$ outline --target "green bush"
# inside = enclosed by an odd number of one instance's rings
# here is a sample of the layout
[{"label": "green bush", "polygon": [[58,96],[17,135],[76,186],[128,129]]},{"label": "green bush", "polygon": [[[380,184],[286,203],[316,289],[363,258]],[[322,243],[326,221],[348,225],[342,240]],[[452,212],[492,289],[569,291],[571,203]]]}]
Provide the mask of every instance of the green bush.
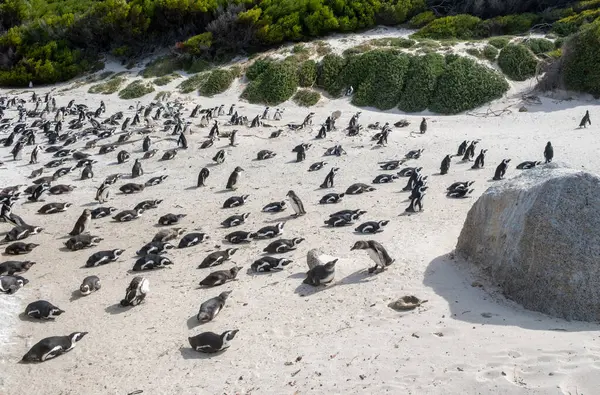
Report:
[{"label": "green bush", "polygon": [[147,64],[145,69],[140,73],[144,78],[161,77],[172,74],[174,72],[183,68],[183,66],[179,59],[175,58],[171,56],[165,56],[156,59],[153,61]]},{"label": "green bush", "polygon": [[498,55],[499,50],[495,47],[490,45],[486,45],[483,50],[483,54],[484,58],[490,61],[495,61]]},{"label": "green bush", "polygon": [[445,67],[445,57],[439,54],[432,53],[422,56],[412,56],[406,78],[406,83],[397,108],[405,112],[421,112],[428,108],[439,77],[444,71]]},{"label": "green bush", "polygon": [[293,98],[293,101],[300,106],[309,107],[315,105],[320,99],[320,93],[307,89],[302,89],[297,91]]},{"label": "green bush", "polygon": [[498,59],[498,64],[503,73],[511,79],[517,81],[523,81],[535,75],[538,61],[532,51],[526,46],[522,44],[510,44],[501,50]]},{"label": "green bush", "polygon": [[203,83],[207,77],[208,71],[203,73],[197,74],[187,79],[177,86],[181,93],[190,93],[200,88]]},{"label": "green bush", "polygon": [[586,10],[578,14],[572,15],[561,19],[555,22],[552,27],[553,31],[559,35],[563,36],[567,36],[576,33],[582,26],[593,22],[600,18],[600,9],[593,10]]},{"label": "green bush", "polygon": [[213,40],[213,36],[211,32],[207,32],[191,37],[183,43],[183,49],[188,53],[192,55],[197,56],[205,55],[207,51],[211,48]]},{"label": "green bush", "polygon": [[183,70],[190,74],[194,74],[206,71],[211,68],[211,64],[207,61],[203,59],[193,58],[183,60]]},{"label": "green bush", "polygon": [[413,47],[417,42],[414,40],[403,38],[399,38],[384,38],[369,40],[369,44],[380,47],[385,47],[389,46],[392,47],[405,48],[409,48]]},{"label": "green bush", "polygon": [[298,82],[299,86],[304,87],[312,87],[315,83],[317,76],[317,65],[315,61],[311,60],[307,60],[300,65],[298,69]]},{"label": "green bush", "polygon": [[174,73],[174,74],[164,76],[156,78],[153,81],[154,84],[158,86],[163,86],[168,84],[176,79],[182,77],[178,74]]},{"label": "green bush", "polygon": [[282,61],[269,64],[266,69],[257,78],[250,82],[241,96],[251,103],[259,103],[269,105],[277,105],[289,99],[296,92],[298,85],[298,78],[296,65],[290,62]]},{"label": "green bush", "polygon": [[143,80],[135,80],[129,84],[129,85],[119,92],[119,97],[122,99],[133,99],[141,97],[152,92],[155,90],[151,83],[144,82]]},{"label": "green bush", "polygon": [[316,51],[319,56],[324,56],[330,53],[331,53],[331,48],[329,44],[323,41],[317,41],[316,43],[315,41]]},{"label": "green bush", "polygon": [[509,44],[510,40],[509,38],[503,37],[493,37],[488,40],[489,44],[498,49],[501,49],[505,47]]},{"label": "green bush", "polygon": [[479,37],[478,28],[481,22],[480,18],[471,15],[461,14],[463,15],[449,16],[434,20],[415,33],[413,37],[436,39],[447,39],[451,38],[462,39],[469,39]]},{"label": "green bush", "polygon": [[528,32],[533,26],[541,21],[541,17],[535,14],[527,13],[522,14],[501,16],[483,21],[478,27],[479,33],[481,37],[485,37],[501,35],[514,35]]},{"label": "green bush", "polygon": [[453,59],[451,63],[447,63],[444,73],[438,79],[433,97],[429,107],[431,111],[443,114],[454,114],[475,108],[495,99],[499,98],[508,90],[509,86],[506,80],[499,74],[491,69],[465,57],[459,57]]},{"label": "green bush", "polygon": [[416,15],[412,18],[411,18],[409,22],[409,26],[414,29],[417,29],[422,27],[430,23],[436,19],[436,17],[433,11],[426,11]]},{"label": "green bush", "polygon": [[531,49],[533,53],[537,55],[551,51],[556,48],[553,42],[549,40],[540,38],[530,38],[525,41],[524,44]]},{"label": "green bush", "polygon": [[569,50],[563,50],[563,70],[564,82],[567,89],[594,95],[596,97],[600,95],[600,21],[591,24],[573,36],[565,43],[564,48]]},{"label": "green bush", "polygon": [[208,76],[204,80],[200,86],[199,91],[200,95],[205,96],[213,96],[213,95],[225,92],[232,84],[236,77],[236,73],[229,70],[221,69],[217,69],[208,73]]},{"label": "green bush", "polygon": [[266,57],[257,59],[247,68],[246,73],[246,78],[251,81],[255,80],[257,78],[274,63],[274,60],[268,57]]},{"label": "green bush", "polygon": [[116,93],[120,88],[125,81],[125,78],[121,76],[116,75],[107,81],[99,84],[93,85],[88,89],[88,93],[99,94],[109,94]]},{"label": "green bush", "polygon": [[340,76],[346,64],[347,60],[344,58],[336,54],[328,54],[323,58],[318,67],[317,86],[322,88],[334,97],[340,96],[344,87],[343,83]]},{"label": "green bush", "polygon": [[481,50],[480,49],[471,47],[466,49],[466,53],[475,57],[480,58],[478,59],[483,59],[483,54]]}]

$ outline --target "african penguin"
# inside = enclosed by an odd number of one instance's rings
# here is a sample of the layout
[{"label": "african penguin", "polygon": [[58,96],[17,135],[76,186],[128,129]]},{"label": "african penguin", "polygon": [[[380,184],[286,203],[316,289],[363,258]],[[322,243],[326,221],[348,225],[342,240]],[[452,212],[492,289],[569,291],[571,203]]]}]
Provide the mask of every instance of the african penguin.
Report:
[{"label": "african penguin", "polygon": [[293,190],[289,190],[287,194],[288,197],[293,210],[294,210],[295,214],[291,215],[294,217],[298,217],[306,214],[303,203]]},{"label": "african penguin", "polygon": [[44,300],[38,300],[27,305],[25,312],[26,315],[31,318],[38,319],[53,320],[58,316],[65,312],[65,311],[55,306],[49,302]]},{"label": "african penguin", "polygon": [[116,261],[122,254],[126,250],[120,249],[115,249],[111,250],[99,251],[91,255],[86,262],[85,267],[94,267],[106,264],[110,262]]},{"label": "african penguin", "polygon": [[89,227],[91,220],[91,210],[87,209],[84,209],[82,213],[76,222],[72,230],[69,234],[71,236],[75,236],[85,232]]},{"label": "african penguin", "polygon": [[88,332],[74,332],[67,336],[55,336],[44,338],[30,348],[28,352],[23,356],[21,361],[24,363],[33,362],[43,362],[61,355],[73,349],[78,341],[80,341]]},{"label": "african penguin", "polygon": [[211,273],[201,281],[200,281],[199,285],[206,287],[210,287],[219,286],[229,281],[235,280],[238,272],[243,268],[241,267],[234,267],[228,270],[221,270],[215,271]]},{"label": "african penguin", "polygon": [[226,350],[230,347],[230,343],[238,332],[238,330],[228,330],[219,335],[212,332],[205,332],[192,337],[188,337],[189,345],[196,351],[206,353],[215,353]]},{"label": "african penguin", "polygon": [[101,287],[101,285],[99,277],[93,275],[85,278],[79,288],[81,295],[86,296],[90,294],[95,291],[99,290]]},{"label": "african penguin", "polygon": [[304,238],[295,238],[291,239],[282,239],[276,240],[272,242],[263,249],[263,252],[272,253],[270,254],[281,253],[285,253],[296,249],[299,244],[305,240]]},{"label": "african penguin", "polygon": [[145,278],[140,276],[135,276],[132,280],[126,290],[125,298],[121,300],[120,305],[124,307],[129,306],[136,306],[140,304],[145,298],[149,292],[149,280]]},{"label": "african penguin", "polygon": [[217,296],[210,299],[202,303],[199,309],[197,316],[197,320],[202,323],[206,323],[212,321],[219,313],[223,308],[228,298],[232,291],[225,291]]},{"label": "african penguin", "polygon": [[254,261],[251,265],[251,269],[255,272],[264,272],[279,271],[284,269],[288,265],[293,261],[286,258],[277,258],[268,256],[264,256]]},{"label": "african penguin", "polygon": [[184,236],[180,241],[178,247],[179,248],[185,248],[189,247],[194,246],[203,242],[210,239],[210,237],[204,233],[200,233],[197,232],[193,233],[189,233]]},{"label": "african penguin", "polygon": [[368,272],[371,273],[375,272],[377,270],[382,271],[395,262],[395,259],[392,259],[384,247],[378,242],[373,240],[367,241],[357,241],[350,250],[366,250],[370,258],[375,262],[375,266],[369,268]]},{"label": "african penguin", "polygon": [[239,180],[241,172],[245,170],[238,166],[237,166],[231,174],[226,185],[226,189],[230,190],[234,190],[238,188],[237,187]]},{"label": "african penguin", "polygon": [[503,179],[505,174],[508,167],[508,163],[512,160],[510,159],[503,159],[501,163],[497,166],[493,179],[494,180],[499,180]]},{"label": "african penguin", "polygon": [[228,260],[237,252],[238,248],[231,248],[221,251],[216,251],[208,255],[200,264],[197,268],[206,268],[215,266],[219,265]]},{"label": "african penguin", "polygon": [[278,202],[274,202],[270,203],[263,207],[262,211],[264,212],[268,212],[273,213],[284,211],[286,208],[286,203],[285,201],[282,201]]}]

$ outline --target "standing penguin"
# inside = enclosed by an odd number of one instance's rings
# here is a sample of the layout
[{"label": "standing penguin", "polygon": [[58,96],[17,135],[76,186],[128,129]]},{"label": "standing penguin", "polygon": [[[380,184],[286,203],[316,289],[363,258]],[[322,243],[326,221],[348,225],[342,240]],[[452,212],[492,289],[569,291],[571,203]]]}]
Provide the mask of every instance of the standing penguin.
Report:
[{"label": "standing penguin", "polygon": [[302,201],[300,199],[293,190],[289,190],[287,194],[289,198],[292,207],[295,213],[291,216],[298,217],[306,214]]},{"label": "standing penguin", "polygon": [[304,144],[299,145],[297,151],[297,155],[296,162],[298,163],[304,161],[306,158],[306,149],[304,145]]},{"label": "standing penguin", "polygon": [[501,163],[497,166],[493,179],[494,180],[499,180],[503,179],[505,174],[508,167],[508,163],[512,160],[510,159],[503,159]]},{"label": "standing penguin", "polygon": [[472,141],[471,143],[465,151],[465,152],[462,159],[464,161],[471,161],[475,154],[475,147],[478,142],[479,141]]},{"label": "standing penguin", "polygon": [[208,168],[205,167],[204,169],[203,167],[199,173],[197,183],[197,187],[205,186],[206,179],[207,179],[210,173]]},{"label": "standing penguin", "polygon": [[146,136],[143,140],[143,148],[142,146],[143,152],[146,152],[150,150],[152,142],[149,136]]},{"label": "standing penguin", "polygon": [[477,157],[473,166],[472,165],[472,169],[479,169],[484,167],[485,155],[485,154],[487,151],[487,149],[482,149]]},{"label": "standing penguin", "polygon": [[420,133],[423,134],[427,131],[427,123],[426,118],[423,118],[420,124]]},{"label": "standing penguin", "polygon": [[586,110],[586,112],[579,125],[579,128],[584,127],[584,128],[587,127],[587,123],[588,125],[588,122],[591,127],[591,122],[590,118],[589,111]]},{"label": "standing penguin", "polygon": [[29,164],[37,164],[38,162],[38,154],[40,150],[40,146],[38,145],[37,144],[31,153],[30,160]]},{"label": "standing penguin", "polygon": [[81,180],[84,180],[93,178],[94,175],[92,167],[92,163],[87,163],[82,171],[81,176]]},{"label": "standing penguin", "polygon": [[144,173],[141,163],[139,160],[140,159],[136,159],[134,164],[132,168],[132,178],[136,178],[142,176]]},{"label": "standing penguin", "polygon": [[554,154],[553,147],[550,141],[548,141],[544,151],[545,163],[549,163],[552,162]]},{"label": "standing penguin", "polygon": [[469,142],[468,140],[464,140],[458,147],[457,156],[462,156],[464,155],[467,148]]},{"label": "standing penguin", "polygon": [[395,259],[391,258],[385,248],[378,242],[373,240],[367,241],[357,241],[351,249],[351,251],[356,250],[366,250],[370,258],[375,262],[375,266],[369,268],[367,273],[373,273],[380,268],[380,272],[384,270],[393,263],[395,262]]},{"label": "standing penguin", "polygon": [[95,200],[99,202],[101,204],[107,201],[108,200],[109,192],[109,184],[105,182],[103,182],[98,188],[96,194]]},{"label": "standing penguin", "polygon": [[334,185],[334,179],[335,175],[339,169],[340,168],[332,168],[328,174],[325,178],[324,182],[321,184],[320,188],[332,188]]},{"label": "standing penguin", "polygon": [[69,235],[74,236],[80,235],[80,234],[84,233],[89,226],[91,221],[91,210],[87,209],[85,209],[80,216]]},{"label": "standing penguin", "polygon": [[451,163],[451,155],[446,155],[442,161],[441,163],[440,172],[441,175],[444,175],[448,173]]},{"label": "standing penguin", "polygon": [[179,134],[179,139],[178,137],[177,145],[182,147],[183,149],[187,149],[188,147],[188,145],[187,140],[183,132]]},{"label": "standing penguin", "polygon": [[228,180],[226,187],[226,189],[231,190],[235,190],[237,186],[240,177],[240,173],[245,170],[238,166],[237,166],[231,174]]},{"label": "standing penguin", "polygon": [[232,130],[229,136],[229,141],[230,141],[229,145],[232,146],[236,146],[236,144],[237,130]]}]

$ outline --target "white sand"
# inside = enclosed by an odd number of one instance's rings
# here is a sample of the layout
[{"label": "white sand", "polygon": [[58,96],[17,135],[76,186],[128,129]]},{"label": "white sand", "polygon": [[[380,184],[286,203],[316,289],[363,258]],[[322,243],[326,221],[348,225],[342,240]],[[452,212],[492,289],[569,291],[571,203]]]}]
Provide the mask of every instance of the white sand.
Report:
[{"label": "white sand", "polygon": [[[479,394],[595,394],[600,386],[600,347],[595,324],[568,322],[533,313],[471,284],[475,280],[447,256],[453,249],[468,209],[489,184],[495,167],[504,158],[513,158],[508,178],[518,173],[513,167],[521,161],[541,159],[545,143],[550,140],[555,148],[555,158],[599,174],[597,103],[572,101],[529,106],[530,113],[517,113],[518,99],[503,99],[492,105],[495,110],[511,105],[511,113],[498,117],[430,116],[427,135],[408,135],[418,129],[420,116],[362,110],[361,124],[409,119],[411,126],[391,132],[387,148],[373,148],[370,130],[352,139],[339,130],[324,140],[313,140],[319,123],[333,110],[343,110],[337,127],[343,128],[356,109],[343,100],[329,102],[325,99],[315,107],[315,129],[296,132],[285,131],[278,140],[266,139],[273,129],[240,129],[239,146],[231,149],[225,139],[206,150],[198,150],[208,131],[194,126],[195,133],[187,138],[191,146],[169,162],[158,161],[163,149],[175,148],[173,140],[156,143],[157,157],[143,162],[146,180],[155,175],[169,174],[168,180],[133,197],[115,193],[126,180],[118,182],[107,205],[128,210],[143,199],[165,199],[159,209],[148,211],[137,221],[117,224],[106,218],[93,221],[92,232],[106,239],[98,247],[76,252],[61,251],[62,244],[84,207],[94,207],[95,189],[108,174],[131,171],[132,162],[116,165],[116,152],[98,157],[94,180],[78,181],[79,174],[69,174],[58,182],[78,186],[72,194],[47,197],[47,202],[70,202],[74,204],[66,213],[44,216],[35,213],[43,203],[17,204],[13,210],[29,223],[46,229],[29,240],[43,245],[21,258],[39,262],[25,276],[31,283],[14,295],[1,295],[0,394],[126,394],[139,389],[146,394],[299,394],[310,393]],[[303,199],[308,215],[287,222],[283,237],[303,237],[308,240],[289,256],[295,261],[283,272],[255,276],[245,272],[269,241],[259,241],[242,247],[231,262],[216,269],[229,269],[234,263],[245,266],[236,281],[217,288],[198,289],[198,282],[212,270],[195,268],[228,231],[218,224],[230,214],[252,212],[247,224],[237,229],[252,230],[288,217],[291,211],[272,215],[259,212],[268,202],[282,200],[291,188]],[[174,267],[143,274],[150,280],[151,292],[143,304],[130,310],[117,307],[131,278],[135,252],[159,230],[155,225],[159,216],[168,213],[188,213],[181,225],[208,232],[213,239],[203,245],[171,252]],[[381,171],[376,162],[403,157],[407,150],[425,148],[423,157],[406,164],[423,166],[430,179],[424,213],[399,217],[407,205],[407,193],[400,192],[407,179],[376,187],[377,191],[359,196],[348,196],[338,205],[317,205],[319,198],[330,191],[317,189],[331,166],[341,167],[333,191],[342,192],[353,182],[370,183]],[[397,261],[385,273],[370,277],[363,271],[372,264],[365,252],[349,251],[355,240],[372,238],[353,234],[353,227],[328,229],[322,223],[333,211],[359,208],[367,210],[364,220],[391,219],[384,232],[371,237],[382,243]],[[16,364],[29,347],[46,336],[69,334],[74,331],[90,332],[70,353],[39,365]],[[301,284],[306,268],[306,251],[316,247],[339,259],[335,283],[317,292]],[[476,171],[455,159],[447,176],[437,176],[443,155],[454,153],[463,139],[482,139],[479,148],[489,149],[484,170]],[[228,329],[240,329],[228,352],[208,358],[190,349],[186,337],[208,330],[219,333]],[[60,107],[73,98],[94,110],[103,98],[109,115],[121,109],[129,117],[131,101],[122,101],[116,96],[89,95],[86,86],[55,96]],[[32,300],[47,299],[67,311],[54,322],[34,322],[15,318]],[[14,163],[3,148],[2,186],[30,183],[26,178],[35,166],[26,165],[32,147],[26,147],[22,161]],[[250,194],[249,202],[240,209],[221,210],[222,202],[234,193],[222,192],[229,174],[237,164],[245,169],[237,194]],[[198,327],[195,318],[200,303],[226,290],[233,290],[225,308],[213,322]],[[82,268],[88,256],[97,251],[115,248],[128,249],[119,261],[93,269]],[[211,99],[172,95],[187,100],[185,116],[197,102],[204,107],[238,102],[239,83],[228,92]],[[474,197],[463,200],[448,200],[443,192],[450,183],[476,179]],[[428,301],[420,309],[402,314],[387,308],[388,303],[410,293]],[[325,148],[341,143],[349,155],[327,158],[327,168],[315,173],[306,172],[311,163],[321,160]],[[85,298],[74,297],[83,277],[96,273],[104,284],[101,290]],[[309,110],[285,102],[284,121],[275,123],[301,122]],[[292,147],[303,142],[314,143],[305,162],[296,165]],[[210,166],[208,188],[194,189],[199,169]],[[586,108],[591,111],[593,128],[574,130]],[[239,112],[251,118],[262,112],[263,107],[239,103]],[[253,161],[259,149],[273,149],[279,156],[265,162]],[[211,166],[211,157],[222,147],[230,153],[223,165]],[[140,158],[140,142],[125,148]],[[42,154],[40,160],[46,164],[52,154]],[[148,104],[154,95],[148,95],[141,103]]]}]

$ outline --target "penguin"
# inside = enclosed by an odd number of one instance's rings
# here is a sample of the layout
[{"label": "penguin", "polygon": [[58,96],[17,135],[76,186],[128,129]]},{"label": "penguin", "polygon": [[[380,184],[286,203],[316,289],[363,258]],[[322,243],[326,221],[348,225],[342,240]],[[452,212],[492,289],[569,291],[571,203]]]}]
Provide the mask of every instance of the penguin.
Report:
[{"label": "penguin", "polygon": [[250,242],[257,237],[257,234],[253,232],[239,231],[234,231],[224,236],[224,239],[233,244],[248,243]]},{"label": "penguin", "polygon": [[173,265],[173,262],[168,258],[161,255],[155,254],[147,254],[137,259],[131,271],[135,271],[152,270],[158,268],[163,268],[169,265]]},{"label": "penguin", "polygon": [[280,137],[280,136],[283,131],[284,130],[280,129],[278,130],[277,130],[271,133],[269,137],[271,139]]},{"label": "penguin", "polygon": [[345,193],[348,195],[356,195],[361,194],[367,192],[375,191],[377,189],[375,188],[363,183],[355,183],[348,187]]},{"label": "penguin", "polygon": [[7,275],[5,276],[0,276],[0,292],[7,294],[13,294],[17,292],[21,288],[28,284],[30,281],[20,276]]},{"label": "penguin", "polygon": [[144,210],[143,209],[139,209],[137,210],[124,210],[119,213],[113,217],[113,220],[117,222],[128,222],[138,218],[141,216]]},{"label": "penguin", "polygon": [[226,228],[238,226],[244,223],[247,218],[249,217],[250,213],[243,213],[245,214],[238,215],[234,215],[229,217],[222,222],[221,223],[222,226]]},{"label": "penguin", "polygon": [[149,136],[147,136],[143,139],[142,148],[143,152],[147,152],[150,150],[152,143],[152,141]]},{"label": "penguin", "polygon": [[108,200],[109,196],[109,184],[105,182],[104,182],[97,188],[96,193],[95,199],[100,204],[104,203]]},{"label": "penguin", "polygon": [[341,227],[349,225],[358,219],[358,217],[356,214],[352,214],[349,216],[332,216],[327,219],[324,223],[332,227]]},{"label": "penguin", "polygon": [[212,160],[218,164],[220,164],[224,163],[226,155],[226,151],[222,149],[218,151],[212,159]]},{"label": "penguin", "polygon": [[380,174],[382,175],[378,175],[372,182],[372,183],[377,184],[390,183],[399,178],[397,175]]},{"label": "penguin", "polygon": [[368,269],[368,273],[372,273],[378,270],[382,271],[395,262],[395,259],[391,258],[385,248],[378,242],[373,240],[367,241],[357,241],[350,250],[366,250],[370,258],[375,262],[375,266]]},{"label": "penguin", "polygon": [[324,181],[320,186],[320,188],[332,188],[334,185],[334,178],[336,174],[339,170],[339,168],[332,168],[326,177]]},{"label": "penguin", "polygon": [[121,174],[117,173],[117,174],[108,175],[104,181],[107,185],[112,185],[116,183],[117,181],[123,177],[123,174]]},{"label": "penguin", "polygon": [[180,241],[178,247],[179,248],[185,248],[194,246],[203,242],[210,239],[210,236],[206,235],[205,233],[193,232],[194,233],[189,233],[184,236]]},{"label": "penguin", "polygon": [[238,144],[236,144],[237,134],[237,130],[232,130],[229,136],[229,145],[234,147]]},{"label": "penguin", "polygon": [[178,147],[181,146],[181,148],[186,149],[188,148],[188,145],[187,140],[183,132],[179,134],[179,137],[177,141],[177,145]]},{"label": "penguin", "polygon": [[423,186],[416,188],[412,191],[411,198],[409,205],[405,210],[406,213],[414,213],[419,212],[423,210],[423,205],[422,201],[425,195],[426,186]]},{"label": "penguin", "polygon": [[60,212],[65,212],[68,207],[72,206],[72,203],[50,203],[43,205],[38,211],[39,214],[52,214]]},{"label": "penguin", "polygon": [[168,178],[168,175],[160,175],[162,176],[158,176],[150,178],[145,184],[145,186],[155,186],[160,184]]},{"label": "penguin", "polygon": [[392,161],[382,162],[378,163],[380,164],[380,168],[384,170],[394,170],[398,168],[404,161],[398,160],[394,160]]},{"label": "penguin", "polygon": [[225,291],[220,294],[216,297],[209,299],[201,304],[199,311],[197,315],[197,320],[202,323],[206,323],[212,321],[219,313],[223,308],[228,298],[232,291]]},{"label": "penguin", "polygon": [[342,210],[332,214],[331,213],[329,217],[338,217],[345,218],[348,222],[353,221],[358,219],[363,215],[367,213],[367,211],[366,211],[358,209],[356,210]]},{"label": "penguin", "polygon": [[167,242],[175,239],[180,236],[186,231],[185,228],[172,228],[168,229],[164,229],[156,233],[152,240],[152,242]]},{"label": "penguin", "polygon": [[471,161],[475,154],[475,148],[476,144],[480,141],[475,140],[473,141],[472,141],[465,151],[465,152],[462,158],[462,161]]},{"label": "penguin", "polygon": [[44,169],[43,167],[38,169],[32,171],[32,172],[29,177],[30,178],[34,178],[38,177],[43,173]]},{"label": "penguin", "polygon": [[140,163],[139,159],[136,159],[132,168],[132,178],[136,178],[142,176],[144,173],[141,162]]},{"label": "penguin", "polygon": [[99,151],[99,154],[102,155],[115,151],[117,147],[118,146],[113,144],[109,144],[101,147]]},{"label": "penguin", "polygon": [[92,210],[91,211],[91,218],[94,219],[98,219],[106,217],[110,215],[116,211],[117,209],[114,207],[98,207]]},{"label": "penguin", "polygon": [[280,253],[284,253],[295,250],[299,244],[305,240],[304,238],[294,238],[292,239],[282,239],[276,240],[272,242],[263,249],[263,253],[264,252],[272,254]]},{"label": "penguin", "polygon": [[43,227],[38,227],[27,225],[19,225],[14,227],[6,234],[4,240],[5,242],[16,241],[25,239],[30,236],[43,232]]},{"label": "penguin", "polygon": [[140,192],[144,190],[145,186],[144,184],[128,183],[123,185],[118,189],[124,194],[130,194]]},{"label": "penguin", "polygon": [[441,163],[440,170],[440,174],[442,175],[446,175],[448,172],[450,168],[451,162],[451,155],[446,155],[442,161]]},{"label": "penguin", "polygon": [[544,151],[544,153],[545,163],[549,163],[552,162],[554,154],[553,147],[550,141],[546,144]]},{"label": "penguin", "polygon": [[358,226],[355,230],[357,233],[372,234],[380,232],[382,232],[384,227],[389,223],[389,220],[384,220],[380,221],[371,221],[365,222]]},{"label": "penguin", "polygon": [[412,150],[408,152],[405,156],[405,159],[419,159],[424,151],[424,149],[420,149],[416,150]]},{"label": "penguin", "polygon": [[143,302],[150,290],[149,287],[149,280],[145,278],[140,276],[135,276],[132,280],[126,290],[125,298],[120,301],[120,305],[123,307],[132,306],[136,306]]},{"label": "penguin", "polygon": [[[406,186],[403,189],[403,191],[409,191],[414,189],[415,185],[415,184],[421,175],[422,166],[417,168],[412,168],[412,171],[410,172],[410,176]],[[398,173],[399,175],[402,171]]]},{"label": "penguin", "polygon": [[520,170],[524,170],[531,169],[542,163],[541,161],[527,161],[520,163],[516,168]]},{"label": "penguin", "polygon": [[162,226],[168,226],[173,225],[179,223],[180,219],[181,219],[187,216],[186,214],[174,214],[170,213],[160,217],[158,221],[158,224]]},{"label": "penguin", "polygon": [[228,270],[220,270],[212,272],[199,283],[200,286],[209,287],[219,286],[229,281],[235,280],[238,273],[243,267],[234,267]]},{"label": "penguin", "polygon": [[508,167],[508,163],[512,160],[510,159],[503,159],[501,163],[497,166],[493,179],[494,180],[499,180],[503,179],[505,174]]},{"label": "penguin", "polygon": [[480,169],[484,167],[485,159],[485,155],[487,151],[487,149],[482,149],[476,159],[475,162],[471,168],[474,169]]},{"label": "penguin", "polygon": [[209,169],[205,167],[206,168],[202,168],[198,176],[197,185],[197,187],[200,187],[205,186],[206,179],[207,179],[210,173]]},{"label": "penguin", "polygon": [[155,156],[155,154],[159,151],[156,149],[152,149],[148,151],[143,155],[143,159],[149,159]]},{"label": "penguin", "polygon": [[584,127],[586,129],[588,122],[591,127],[591,122],[589,112],[589,110],[586,110],[586,112],[584,116],[580,122],[579,127],[580,128]]},{"label": "penguin", "polygon": [[422,120],[420,124],[420,132],[421,134],[425,134],[427,130],[428,127],[427,123],[426,118],[422,118]]},{"label": "penguin", "polygon": [[339,203],[345,195],[345,193],[337,194],[339,193],[330,193],[325,195],[320,199],[319,203],[322,204],[332,204]]},{"label": "penguin", "polygon": [[230,248],[228,249],[211,253],[202,261],[198,267],[199,269],[211,267],[219,265],[230,259],[238,250],[237,248]]},{"label": "penguin", "polygon": [[288,265],[294,261],[286,258],[277,258],[268,256],[264,256],[254,261],[251,265],[251,269],[255,272],[263,272],[280,271],[284,269]]},{"label": "penguin", "polygon": [[88,234],[79,234],[81,235],[74,236],[68,239],[65,243],[66,248],[72,251],[77,251],[85,248],[89,248],[98,245],[103,239],[99,237]]},{"label": "penguin", "polygon": [[309,172],[316,171],[317,171],[323,168],[326,163],[327,162],[322,161],[321,162],[317,162],[312,164],[309,168],[308,170]]},{"label": "penguin", "polygon": [[64,168],[61,168],[56,171],[55,172],[52,177],[53,179],[57,179],[64,176],[68,174],[73,170],[75,169],[75,167],[71,168],[72,167],[68,167]]},{"label": "penguin", "polygon": [[173,244],[166,242],[150,242],[143,246],[140,250],[136,251],[136,256],[144,256],[150,254],[155,254],[159,255],[168,251],[175,248]]},{"label": "penguin", "polygon": [[296,163],[298,163],[304,161],[306,158],[306,150],[304,145],[300,145],[297,151],[296,159]]},{"label": "penguin", "polygon": [[238,332],[240,330],[228,330],[219,335],[212,332],[205,332],[192,337],[188,337],[189,345],[196,351],[204,353],[215,353],[226,350],[230,347],[230,343]]},{"label": "penguin", "polygon": [[233,196],[229,198],[224,202],[223,207],[224,208],[231,208],[238,207],[244,205],[249,196],[250,195],[243,195],[241,196]]},{"label": "penguin", "polygon": [[54,336],[45,338],[41,340],[29,349],[29,351],[23,356],[21,361],[24,363],[35,362],[43,362],[61,355],[70,351],[75,347],[76,343],[82,339],[88,332],[74,332],[67,336]]},{"label": "penguin", "polygon": [[257,160],[263,160],[270,159],[276,157],[277,154],[275,152],[268,150],[262,150],[258,152],[257,156]]},{"label": "penguin", "polygon": [[79,288],[81,295],[86,296],[90,294],[95,291],[99,290],[101,287],[100,280],[97,276],[93,275],[85,278]]},{"label": "penguin", "polygon": [[28,271],[36,262],[30,261],[6,261],[0,264],[0,275],[4,275],[13,276],[16,274],[22,274]]},{"label": "penguin", "polygon": [[61,184],[51,187],[48,191],[49,193],[54,195],[58,195],[71,192],[77,187],[74,186]]},{"label": "penguin", "polygon": [[285,201],[281,201],[279,202],[272,202],[268,204],[262,208],[262,212],[264,212],[275,213],[284,211],[287,207],[287,203]]},{"label": "penguin", "polygon": [[325,285],[332,282],[335,277],[335,266],[338,260],[337,258],[333,260],[321,265],[317,265],[309,270],[306,274],[306,277],[302,283],[314,286]]},{"label": "penguin", "polygon": [[27,305],[25,312],[26,315],[31,318],[38,319],[53,320],[60,315],[66,311],[61,309],[47,301],[43,300],[38,300]]},{"label": "penguin", "polygon": [[266,239],[267,238],[273,238],[278,236],[281,235],[285,224],[284,222],[281,222],[273,226],[269,225],[264,227],[260,229],[256,232],[256,238]]},{"label": "penguin", "polygon": [[245,170],[238,166],[234,169],[234,170],[229,177],[226,187],[226,189],[231,190],[233,190],[237,189],[238,182],[240,177],[240,173]]},{"label": "penguin", "polygon": [[466,182],[456,182],[450,185],[447,189],[448,192],[456,191],[457,190],[468,189],[471,185],[475,183],[475,181],[468,181]]},{"label": "penguin", "polygon": [[459,145],[456,156],[462,156],[464,155],[466,150],[469,143],[469,141],[467,140],[465,140]]},{"label": "penguin", "polygon": [[75,236],[85,232],[88,228],[90,224],[91,220],[91,210],[87,209],[84,209],[82,213],[76,222],[74,226],[72,231],[68,234],[71,236]]},{"label": "penguin", "polygon": [[130,155],[127,151],[123,150],[121,150],[117,155],[117,160],[118,164],[122,164],[126,162],[130,159]]},{"label": "penguin", "polygon": [[122,254],[125,250],[123,249],[114,249],[112,250],[99,251],[93,254],[88,258],[86,262],[85,267],[94,267],[106,264],[112,262],[117,261]]},{"label": "penguin", "polygon": [[293,190],[289,190],[286,196],[289,198],[291,206],[295,213],[291,216],[296,217],[302,216],[306,214],[303,203]]},{"label": "penguin", "polygon": [[39,145],[36,145],[32,151],[30,155],[30,164],[37,164],[38,162],[38,155],[41,148]]},{"label": "penguin", "polygon": [[50,187],[49,183],[44,182],[36,186],[32,193],[28,198],[29,201],[35,202],[40,201],[41,196],[47,191],[49,191]]},{"label": "penguin", "polygon": [[464,198],[471,194],[474,190],[475,189],[462,188],[458,188],[454,190],[452,190],[447,192],[447,197],[452,198]]},{"label": "penguin", "polygon": [[93,178],[94,176],[92,165],[91,163],[87,163],[83,169],[81,175],[81,180],[85,180]]},{"label": "penguin", "polygon": [[39,244],[33,243],[14,242],[6,247],[5,250],[5,254],[10,255],[16,255],[27,254],[33,250],[35,248],[39,246]]},{"label": "penguin", "polygon": [[159,208],[157,207],[164,201],[161,199],[156,199],[154,200],[146,200],[139,203],[134,207],[134,211],[141,209],[145,211],[147,210]]}]

